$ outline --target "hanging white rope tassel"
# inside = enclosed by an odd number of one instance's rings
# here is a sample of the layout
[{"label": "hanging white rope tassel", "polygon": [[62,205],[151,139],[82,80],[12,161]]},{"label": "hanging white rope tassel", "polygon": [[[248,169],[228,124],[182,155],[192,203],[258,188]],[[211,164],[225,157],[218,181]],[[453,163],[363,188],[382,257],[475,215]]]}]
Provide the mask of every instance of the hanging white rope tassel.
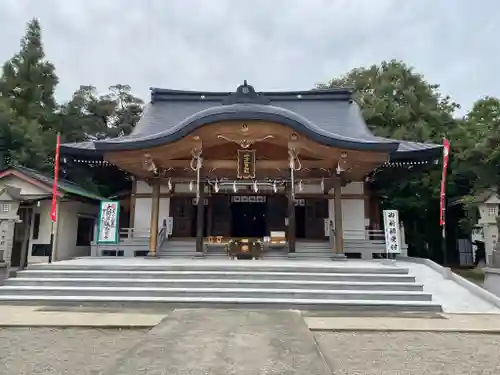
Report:
[{"label": "hanging white rope tassel", "polygon": [[296,171],[300,171],[302,169],[302,165],[298,157],[298,155],[295,149],[289,149],[289,164],[291,176],[292,191],[291,192],[293,199],[295,199],[295,173]]},{"label": "hanging white rope tassel", "polygon": [[201,172],[202,162],[201,156],[198,156],[197,159],[196,163],[197,177],[197,187],[196,200],[197,204],[199,204],[200,198],[200,193],[201,185],[200,176]]},{"label": "hanging white rope tassel", "polygon": [[291,195],[293,200],[295,200],[295,180],[294,176],[295,168],[295,159],[294,155],[293,150],[289,150],[289,164],[290,170],[291,176],[290,174],[291,182]]},{"label": "hanging white rope tassel", "polygon": [[193,150],[192,154],[193,156],[190,167],[194,171],[196,171],[197,177],[196,192],[196,196],[195,200],[197,205],[198,205],[200,198],[200,179],[202,164],[201,151],[197,150]]}]

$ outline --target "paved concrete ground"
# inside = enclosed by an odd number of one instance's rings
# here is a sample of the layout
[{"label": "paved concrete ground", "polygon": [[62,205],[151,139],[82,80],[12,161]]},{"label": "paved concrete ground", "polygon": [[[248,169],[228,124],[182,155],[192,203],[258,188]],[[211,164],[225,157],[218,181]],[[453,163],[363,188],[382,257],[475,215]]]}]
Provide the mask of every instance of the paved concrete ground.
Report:
[{"label": "paved concrete ground", "polygon": [[336,332],[334,333],[316,333],[316,339],[324,355],[336,375],[496,375],[500,373],[500,335],[470,334],[442,333],[384,333]]},{"label": "paved concrete ground", "polygon": [[[412,331],[500,333],[500,315],[496,314],[487,315],[481,314],[418,314],[379,312],[319,311],[309,312],[305,311],[301,313],[309,329],[316,331]],[[153,328],[172,312],[157,308],[145,309],[118,308],[104,307],[68,307],[0,306],[0,327],[72,327],[115,328]]]},{"label": "paved concrete ground", "polygon": [[30,306],[0,306],[0,327],[95,327],[121,327],[150,328],[156,326],[170,311],[143,311],[122,309],[122,311],[95,308],[91,310],[87,309],[66,309],[62,308],[53,310],[44,307]]},{"label": "paved concrete ground", "polygon": [[500,309],[484,299],[463,287],[453,280],[446,279],[438,272],[427,265],[409,262],[396,261],[394,266],[398,266],[408,268],[411,275],[415,276],[416,282],[424,286],[424,292],[432,294],[434,302],[441,304],[445,313],[473,313],[496,314],[500,314]]},{"label": "paved concrete ground", "polygon": [[387,317],[309,317],[305,316],[304,318],[309,328],[314,331],[400,331],[441,332],[461,332],[484,333],[495,333],[500,334],[500,316],[496,314],[494,315],[470,314],[453,314],[449,315],[442,315],[441,319],[431,318],[407,318],[399,316]]},{"label": "paved concrete ground", "polygon": [[257,311],[193,309],[191,310],[176,310],[124,355],[116,366],[111,366],[104,374],[109,375],[128,375],[132,374],[155,375],[196,375],[200,374],[227,375],[279,374],[286,375],[331,375],[331,371],[320,354],[312,335],[298,312],[288,311]]},{"label": "paved concrete ground", "polygon": [[101,375],[105,369],[115,362],[118,356],[139,341],[145,334],[146,330],[83,329],[14,328],[0,328],[0,375]]}]

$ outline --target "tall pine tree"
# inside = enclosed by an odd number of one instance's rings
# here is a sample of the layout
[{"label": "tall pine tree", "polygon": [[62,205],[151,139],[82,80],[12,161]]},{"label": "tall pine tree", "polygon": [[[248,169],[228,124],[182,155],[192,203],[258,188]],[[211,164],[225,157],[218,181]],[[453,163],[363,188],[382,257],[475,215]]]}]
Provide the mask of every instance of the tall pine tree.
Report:
[{"label": "tall pine tree", "polygon": [[6,140],[7,148],[12,162],[22,164],[43,170],[47,170],[51,167],[47,162],[54,150],[55,140],[55,130],[57,118],[55,114],[56,104],[54,93],[58,80],[53,64],[46,60],[41,37],[41,28],[38,20],[34,19],[28,23],[25,35],[21,41],[20,51],[4,64],[2,75],[0,79],[0,98],[3,108],[3,112],[9,114],[7,126],[2,126],[2,134]]}]

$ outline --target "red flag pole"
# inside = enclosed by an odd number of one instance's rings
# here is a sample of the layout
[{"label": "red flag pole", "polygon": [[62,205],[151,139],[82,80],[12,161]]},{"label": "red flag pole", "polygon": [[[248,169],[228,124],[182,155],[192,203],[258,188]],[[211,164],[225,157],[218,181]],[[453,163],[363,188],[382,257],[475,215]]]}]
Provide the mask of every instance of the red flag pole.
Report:
[{"label": "red flag pole", "polygon": [[56,149],[55,153],[54,166],[53,189],[52,194],[52,203],[51,207],[50,216],[52,224],[51,225],[50,248],[49,252],[48,263],[52,262],[53,249],[54,243],[54,230],[55,226],[54,225],[57,221],[57,196],[58,188],[59,166],[60,142],[60,133],[57,133]]},{"label": "red flag pole", "polygon": [[445,137],[443,140],[443,162],[442,175],[440,197],[440,224],[442,231],[442,241],[443,261],[443,265],[446,266],[447,264],[447,253],[446,230],[446,181],[449,157],[450,147],[450,143]]}]

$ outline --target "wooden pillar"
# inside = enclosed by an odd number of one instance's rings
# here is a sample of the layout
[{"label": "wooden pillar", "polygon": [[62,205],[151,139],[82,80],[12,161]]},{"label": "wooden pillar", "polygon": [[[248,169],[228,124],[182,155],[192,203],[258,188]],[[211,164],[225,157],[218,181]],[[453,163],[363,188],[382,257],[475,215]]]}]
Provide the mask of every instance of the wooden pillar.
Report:
[{"label": "wooden pillar", "polygon": [[212,236],[213,234],[213,195],[210,194],[208,197],[208,203],[206,208],[207,210],[207,236]]},{"label": "wooden pillar", "polygon": [[204,184],[200,184],[200,191],[199,198],[197,204],[197,218],[196,241],[196,252],[203,253],[204,227],[204,199],[205,197]]},{"label": "wooden pillar", "polygon": [[334,207],[335,241],[335,253],[339,255],[344,255],[343,227],[342,204],[341,179],[335,179],[334,188]]},{"label": "wooden pillar", "polygon": [[135,224],[134,225],[135,217],[136,198],[137,188],[137,180],[134,176],[132,184],[132,188],[130,196],[130,203],[129,208],[130,206],[129,219],[129,228],[134,228]]},{"label": "wooden pillar", "polygon": [[296,236],[295,213],[295,203],[293,191],[292,189],[294,188],[291,183],[287,183],[288,197],[288,224],[287,231],[288,243],[289,253],[295,253]]},{"label": "wooden pillar", "polygon": [[151,213],[150,234],[149,249],[148,256],[156,257],[157,253],[158,229],[159,211],[160,195],[160,186],[159,181],[154,181],[152,186],[153,190],[152,189]]}]

